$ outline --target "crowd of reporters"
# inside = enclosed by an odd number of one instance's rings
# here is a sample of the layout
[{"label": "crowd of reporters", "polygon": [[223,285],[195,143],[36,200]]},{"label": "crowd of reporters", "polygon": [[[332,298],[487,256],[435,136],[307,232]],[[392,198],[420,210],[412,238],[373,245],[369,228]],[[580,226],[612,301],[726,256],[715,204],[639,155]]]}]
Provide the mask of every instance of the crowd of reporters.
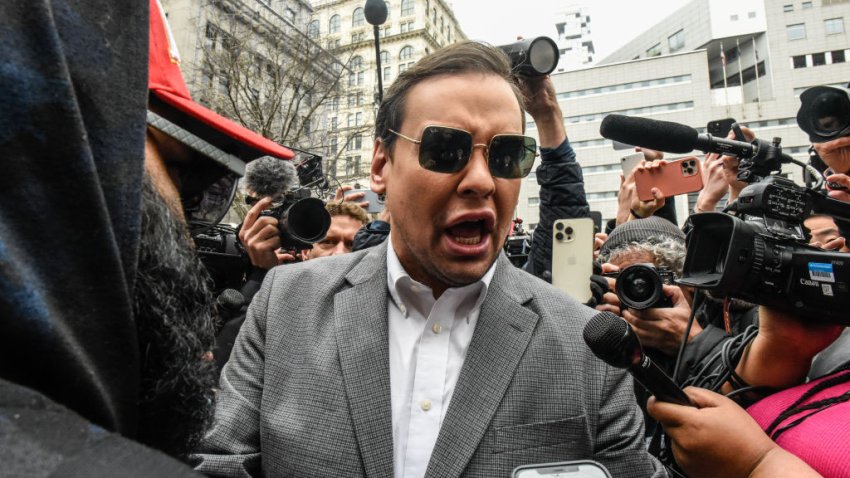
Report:
[{"label": "crowd of reporters", "polygon": [[[93,245],[72,234],[77,256],[57,249],[57,267],[27,265],[31,245],[9,232],[3,242],[6,334],[0,388],[0,442],[15,474],[82,476],[120,472],[125,476],[191,476],[177,463],[136,445],[129,437],[181,460],[192,461],[211,419],[216,363],[219,375],[269,269],[284,275],[291,264],[373,248],[389,238],[391,216],[407,211],[376,210],[365,189],[343,186],[313,190],[288,163],[293,153],[277,145],[254,142],[247,163],[242,212],[231,225],[198,225],[192,197],[212,184],[235,189],[234,170],[222,174],[223,159],[212,167],[188,145],[200,132],[182,123],[169,89],[152,81],[129,101],[120,90],[99,91],[104,101],[124,105],[127,111],[89,100],[57,117],[81,127],[65,133],[48,118],[36,115],[38,127],[59,137],[27,139],[8,149],[17,169],[12,182],[63,187],[63,174],[45,174],[39,161],[54,160],[56,143],[79,145],[74,172],[84,185],[68,195],[91,206],[93,228],[103,240]],[[591,308],[620,317],[676,384],[684,387],[691,407],[654,399],[637,384],[634,395],[646,415],[645,442],[673,476],[849,476],[845,432],[850,408],[850,339],[845,320],[810,314],[824,305],[789,297],[801,307],[785,308],[723,296],[679,283],[693,250],[693,221],[677,226],[673,199],[654,187],[651,200],[638,199],[634,175],[664,167],[663,153],[636,144],[646,160],[621,178],[616,219],[595,236],[594,274],[587,278]],[[536,123],[542,159],[535,173],[540,187],[540,217],[520,268],[548,282],[552,282],[554,221],[590,216],[579,159],[570,145],[552,83],[545,75],[520,79],[527,110]],[[813,160],[824,176],[812,193],[850,203],[850,115],[833,119],[811,135]],[[692,214],[715,212],[724,198],[728,210],[750,185],[739,178],[740,157],[711,153],[701,160],[703,185]],[[848,252],[845,222],[820,212],[806,216],[801,240],[813,251]],[[71,206],[41,190],[31,194],[8,193],[17,205],[33,199],[33,206],[8,215],[3,223],[34,233],[41,221],[27,225],[52,203],[59,217]],[[86,131],[108,131],[144,153],[145,165],[117,143],[95,136],[91,150]],[[209,181],[191,194],[192,172],[202,163],[230,182]],[[59,49],[25,58],[51,74],[66,54]],[[69,98],[73,85],[104,82],[80,72],[61,70]],[[638,278],[655,285],[653,300],[638,300],[628,291]],[[144,60],[119,65],[128,84],[136,84]],[[847,294],[833,270],[832,280],[816,281],[821,290]],[[44,28],[75,29],[62,11],[56,25],[46,21]],[[744,127],[728,139],[755,142],[754,132]],[[146,9],[127,5],[119,16],[136,19]],[[94,120],[102,117],[126,127],[118,133]],[[831,101],[850,101],[845,89],[833,88]],[[230,247],[228,255],[207,247],[217,241]],[[39,10],[31,18],[51,19],[54,13]],[[104,13],[82,7],[83,16],[99,17]],[[171,123],[189,131],[179,141]],[[133,128],[147,110],[147,128]],[[9,19],[26,17],[7,5]],[[215,123],[221,120],[201,113],[202,122]],[[26,367],[15,366],[10,358],[25,358]],[[20,108],[34,108],[22,96]],[[120,27],[106,33],[119,39]],[[102,44],[100,32],[88,38]],[[63,311],[58,304],[71,303],[71,310]],[[36,318],[28,322],[13,322],[19,317]],[[236,191],[228,188],[227,206]],[[244,141],[243,131],[229,131]]]}]

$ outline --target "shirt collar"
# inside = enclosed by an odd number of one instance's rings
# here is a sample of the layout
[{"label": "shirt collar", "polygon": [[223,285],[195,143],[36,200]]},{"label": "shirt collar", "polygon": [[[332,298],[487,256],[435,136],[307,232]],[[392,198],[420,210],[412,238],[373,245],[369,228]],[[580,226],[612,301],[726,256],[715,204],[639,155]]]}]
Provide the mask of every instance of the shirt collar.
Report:
[{"label": "shirt collar", "polygon": [[[393,247],[391,232],[387,240],[387,281],[390,297],[407,319],[409,315],[409,308],[412,307],[427,319],[430,310],[436,301],[433,297],[433,292],[431,288],[412,279],[402,265]],[[466,305],[467,310],[477,310],[484,301],[490,283],[495,273],[497,260],[494,262],[486,273],[478,280],[465,286],[447,289],[444,293],[457,294],[463,297],[460,303],[462,308]]]}]

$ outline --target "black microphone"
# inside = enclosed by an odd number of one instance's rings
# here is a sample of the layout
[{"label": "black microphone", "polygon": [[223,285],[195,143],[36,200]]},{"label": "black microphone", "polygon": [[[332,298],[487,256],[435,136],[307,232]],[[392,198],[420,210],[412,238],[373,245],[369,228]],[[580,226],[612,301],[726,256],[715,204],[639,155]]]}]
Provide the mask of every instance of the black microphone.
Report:
[{"label": "black microphone", "polygon": [[755,144],[716,137],[709,134],[699,134],[697,130],[689,126],[673,122],[655,120],[612,114],[604,118],[600,126],[600,134],[608,139],[665,152],[685,154],[695,150],[699,150],[706,153],[716,153],[743,158],[752,158],[758,153],[758,148]]},{"label": "black microphone", "polygon": [[638,338],[629,324],[623,319],[609,312],[601,312],[593,317],[586,325],[583,331],[584,340],[596,356],[614,367],[627,369],[637,381],[659,400],[686,406],[694,406],[682,389],[653,362],[644,352]]},{"label": "black microphone", "polygon": [[246,188],[250,194],[258,198],[271,197],[276,199],[298,186],[299,182],[296,169],[291,161],[284,160],[269,156],[264,156],[248,163],[244,178]]},{"label": "black microphone", "polygon": [[386,4],[383,0],[367,0],[365,4],[364,13],[365,18],[369,24],[376,26],[384,24],[388,15],[388,10]]}]

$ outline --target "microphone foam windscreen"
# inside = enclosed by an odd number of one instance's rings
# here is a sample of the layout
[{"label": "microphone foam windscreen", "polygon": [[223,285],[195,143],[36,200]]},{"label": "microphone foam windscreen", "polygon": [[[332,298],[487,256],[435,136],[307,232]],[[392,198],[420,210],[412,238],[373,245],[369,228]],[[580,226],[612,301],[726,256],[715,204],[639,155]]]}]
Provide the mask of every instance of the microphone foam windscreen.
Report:
[{"label": "microphone foam windscreen", "polygon": [[622,368],[628,366],[628,361],[624,359],[623,345],[624,339],[627,335],[629,326],[624,320],[609,312],[602,312],[595,315],[585,326],[583,333],[584,340],[595,355],[610,365]]},{"label": "microphone foam windscreen", "polygon": [[678,123],[612,114],[605,117],[600,126],[600,134],[606,138],[633,145],[671,153],[689,153],[695,149],[698,133],[696,129]]},{"label": "microphone foam windscreen", "polygon": [[297,171],[291,161],[284,160],[270,156],[265,156],[247,163],[244,180],[246,188],[257,197],[279,197],[299,185]]}]

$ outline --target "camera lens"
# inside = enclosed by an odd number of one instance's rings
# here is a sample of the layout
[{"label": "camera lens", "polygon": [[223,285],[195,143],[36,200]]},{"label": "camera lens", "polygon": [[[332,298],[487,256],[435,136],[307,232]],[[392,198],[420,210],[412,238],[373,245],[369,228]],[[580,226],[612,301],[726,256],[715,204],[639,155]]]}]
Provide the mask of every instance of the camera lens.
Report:
[{"label": "camera lens", "polygon": [[564,229],[564,224],[560,222],[559,222],[555,224],[555,226],[556,230],[561,231]]},{"label": "camera lens", "polygon": [[561,241],[564,239],[564,234],[560,232],[557,232],[555,236],[556,238],[556,240]]},{"label": "camera lens", "polygon": [[817,133],[824,136],[831,136],[839,133],[850,124],[850,102],[847,97],[842,91],[833,89],[825,89],[825,91],[816,97],[811,105],[811,116],[813,119],[813,125]]},{"label": "camera lens", "polygon": [[656,305],[662,297],[663,292],[661,279],[654,267],[650,265],[636,264],[624,269],[621,273],[617,280],[616,287],[616,292],[620,300],[624,307],[640,310],[650,308]]},{"label": "camera lens", "polygon": [[567,235],[572,235],[574,231],[572,227],[567,227],[565,231]]}]

